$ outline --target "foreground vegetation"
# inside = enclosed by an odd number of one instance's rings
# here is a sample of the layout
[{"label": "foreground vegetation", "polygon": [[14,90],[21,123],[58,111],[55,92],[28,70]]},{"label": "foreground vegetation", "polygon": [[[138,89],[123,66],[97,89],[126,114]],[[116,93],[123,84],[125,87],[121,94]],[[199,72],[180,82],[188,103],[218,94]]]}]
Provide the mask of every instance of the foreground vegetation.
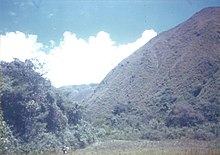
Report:
[{"label": "foreground vegetation", "polygon": [[17,59],[11,62],[1,62],[0,64],[2,76],[1,77],[1,89],[0,124],[0,134],[1,138],[0,147],[0,154],[8,154],[15,153],[26,154],[32,152],[39,152],[53,151],[60,148],[61,146],[66,145],[70,146],[75,149],[84,147],[94,141],[93,133],[95,132],[89,123],[83,119],[83,108],[75,102],[70,101],[60,94],[57,91],[45,77],[44,79],[44,73],[43,65],[36,60],[27,60],[24,62]]},{"label": "foreground vegetation", "polygon": [[[71,149],[70,154],[78,155],[83,154],[95,154],[99,155],[104,154],[140,154],[185,154],[190,155],[195,154],[203,154],[214,155],[220,154],[216,141],[219,140],[220,132],[219,127],[220,109],[219,102],[220,98],[219,94],[212,96],[213,100],[208,103],[199,106],[197,111],[188,103],[183,102],[176,104],[178,99],[171,93],[170,89],[165,89],[163,93],[155,95],[148,104],[148,108],[141,108],[136,106],[130,102],[126,105],[120,104],[114,108],[112,112],[108,114],[108,117],[100,117],[98,121],[92,124],[92,116],[89,120],[86,108],[83,104],[68,98],[51,85],[50,81],[44,78],[44,72],[42,64],[35,60],[27,60],[23,62],[17,59],[11,62],[0,62],[1,69],[0,116],[0,154],[28,154],[32,155],[45,154],[47,155],[52,154],[56,155],[62,154],[61,147],[67,144]],[[197,97],[188,96],[194,105]],[[189,139],[198,141],[188,141]],[[188,139],[187,141],[182,139]]]},{"label": "foreground vegetation", "polygon": [[[144,140],[138,141],[132,141],[112,140],[108,140],[110,141],[101,142],[97,142],[83,149],[73,150],[72,150],[67,154],[72,155],[219,155],[220,153],[220,149],[219,147],[220,143],[216,141],[205,142],[203,141],[192,141],[188,140],[176,141],[148,141]],[[61,151],[44,153],[44,155],[60,155],[62,154],[61,150],[59,150]],[[32,154],[35,155],[35,153]]]},{"label": "foreground vegetation", "polygon": [[220,154],[220,150],[213,150],[205,149],[207,150],[201,149],[187,149],[183,150],[169,149],[142,149],[144,150],[139,150],[121,151],[100,151],[88,152],[84,152],[70,153],[73,155],[107,155],[218,155]]},{"label": "foreground vegetation", "polygon": [[116,140],[112,140],[110,141],[103,142],[99,143],[96,143],[92,145],[87,148],[73,152],[72,154],[80,155],[87,154],[87,155],[91,154],[102,155],[100,154],[107,155],[178,155],[202,155],[200,154],[209,155],[216,155],[220,153],[219,144],[219,143],[212,141],[213,142],[195,141],[184,140],[180,141],[148,141],[144,140],[138,141],[126,141]]}]

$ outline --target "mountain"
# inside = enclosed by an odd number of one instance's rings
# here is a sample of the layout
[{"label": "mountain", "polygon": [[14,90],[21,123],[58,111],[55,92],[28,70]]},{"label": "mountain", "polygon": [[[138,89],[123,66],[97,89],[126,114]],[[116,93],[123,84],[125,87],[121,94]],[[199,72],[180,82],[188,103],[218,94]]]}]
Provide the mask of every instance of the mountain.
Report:
[{"label": "mountain", "polygon": [[188,20],[165,32],[161,33],[116,66],[103,80],[89,99],[85,101],[87,108],[87,117],[93,124],[103,129],[106,134],[120,139],[133,138],[139,138],[156,140],[168,138],[182,138],[182,137],[205,140],[220,137],[220,69],[220,7],[210,7],[202,10],[194,15]]},{"label": "mountain", "polygon": [[76,102],[80,103],[89,96],[91,95],[96,88],[98,84],[82,84],[84,85],[79,85],[65,86],[58,88],[58,91],[61,93],[70,100],[72,101],[76,101]]}]

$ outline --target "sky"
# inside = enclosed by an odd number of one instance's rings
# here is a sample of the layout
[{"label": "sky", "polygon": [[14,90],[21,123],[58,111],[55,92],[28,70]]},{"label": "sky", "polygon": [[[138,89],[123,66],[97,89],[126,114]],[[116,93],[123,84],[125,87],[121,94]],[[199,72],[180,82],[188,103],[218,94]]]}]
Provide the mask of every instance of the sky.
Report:
[{"label": "sky", "polygon": [[168,30],[173,27],[188,19],[195,13],[206,7],[213,6],[220,6],[220,0],[126,0],[0,0],[0,60],[9,62],[16,58],[24,61],[25,59],[36,58],[45,63],[45,67],[48,72],[45,76],[51,81],[54,86],[58,87],[68,85],[74,85],[94,83],[99,83],[108,73],[112,69],[121,61],[161,32]]}]

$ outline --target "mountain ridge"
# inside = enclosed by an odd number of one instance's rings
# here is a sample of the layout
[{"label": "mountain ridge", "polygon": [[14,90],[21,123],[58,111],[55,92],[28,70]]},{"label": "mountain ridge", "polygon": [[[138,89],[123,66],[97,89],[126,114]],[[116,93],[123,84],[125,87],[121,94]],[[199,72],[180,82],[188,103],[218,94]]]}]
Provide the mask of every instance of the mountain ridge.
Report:
[{"label": "mountain ridge", "polygon": [[[220,88],[219,82],[220,54],[220,7],[212,7],[201,10],[186,21],[167,31],[160,34],[151,40],[146,44],[116,66],[104,79],[98,86],[94,93],[85,103],[87,106],[88,115],[92,122],[96,124],[104,120],[113,118],[119,109],[123,111],[120,114],[125,112],[125,115],[134,117],[142,124],[147,125],[151,119],[155,119],[159,122],[163,122],[166,126],[172,122],[168,123],[171,116],[177,118],[175,111],[180,108],[189,110],[187,116],[193,113],[198,120],[194,120],[190,116],[187,121],[198,122],[193,124],[195,125],[201,121],[205,122],[209,119],[204,112],[205,106],[213,103],[209,100],[215,100],[213,105],[215,105],[218,111],[215,116],[209,116],[219,118],[219,96],[217,92]],[[148,121],[144,123],[141,116],[136,116],[130,112],[135,109],[140,112],[145,111],[140,115],[146,115]],[[152,113],[147,114],[151,106]],[[161,111],[165,111],[164,118]],[[182,120],[178,120],[180,124]],[[119,122],[118,126],[122,125]],[[188,109],[194,109],[191,111]],[[112,124],[108,126],[112,127]],[[207,92],[212,92],[211,94]]]}]

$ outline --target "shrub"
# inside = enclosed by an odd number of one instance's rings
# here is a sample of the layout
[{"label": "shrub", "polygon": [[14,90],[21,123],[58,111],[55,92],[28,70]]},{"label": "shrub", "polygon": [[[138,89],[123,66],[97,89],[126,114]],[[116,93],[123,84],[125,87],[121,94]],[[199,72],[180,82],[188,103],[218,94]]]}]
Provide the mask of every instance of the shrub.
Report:
[{"label": "shrub", "polygon": [[204,116],[202,115],[200,111],[196,110],[194,110],[192,105],[182,102],[184,103],[179,103],[175,105],[174,106],[166,121],[167,125],[170,126],[175,126],[180,127],[189,126],[187,127],[193,126],[197,124],[201,124],[204,120]]}]

